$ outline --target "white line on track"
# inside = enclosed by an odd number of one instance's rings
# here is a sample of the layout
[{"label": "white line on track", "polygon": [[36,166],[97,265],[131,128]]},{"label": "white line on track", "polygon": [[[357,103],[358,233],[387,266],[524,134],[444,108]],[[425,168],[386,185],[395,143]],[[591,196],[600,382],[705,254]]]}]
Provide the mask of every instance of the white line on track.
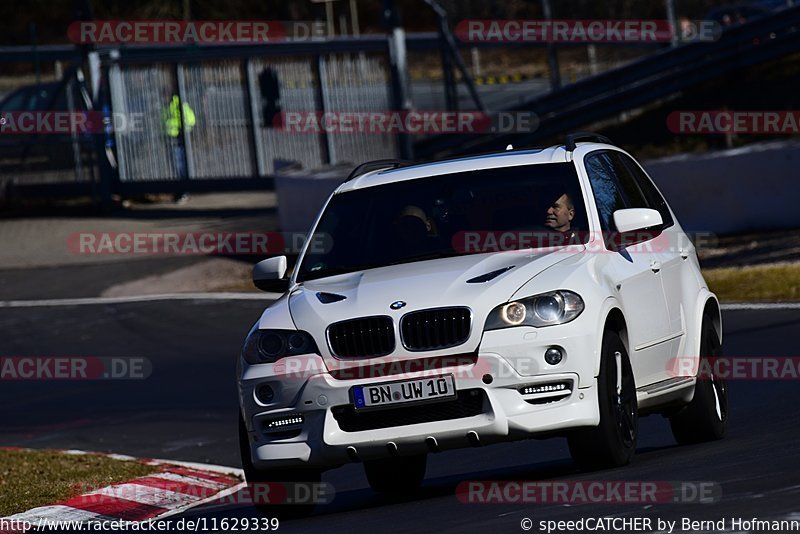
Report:
[{"label": "white line on track", "polygon": [[266,293],[221,293],[175,293],[117,297],[100,297],[53,299],[29,300],[18,300],[0,301],[0,308],[52,307],[63,306],[100,305],[163,301],[228,300],[259,300],[270,302],[280,297],[280,294]]}]

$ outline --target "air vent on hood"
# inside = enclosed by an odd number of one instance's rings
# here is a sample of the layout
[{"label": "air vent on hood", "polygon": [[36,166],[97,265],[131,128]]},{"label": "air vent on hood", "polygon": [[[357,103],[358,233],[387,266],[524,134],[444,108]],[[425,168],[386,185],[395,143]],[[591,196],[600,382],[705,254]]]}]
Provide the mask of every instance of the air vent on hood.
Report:
[{"label": "air vent on hood", "polygon": [[317,292],[316,295],[319,301],[324,304],[327,304],[341,301],[346,299],[347,297],[340,295],[331,293],[321,292]]},{"label": "air vent on hood", "polygon": [[490,281],[504,273],[514,268],[516,266],[511,266],[505,267],[473,278],[468,280],[467,279],[467,283],[484,283]]}]

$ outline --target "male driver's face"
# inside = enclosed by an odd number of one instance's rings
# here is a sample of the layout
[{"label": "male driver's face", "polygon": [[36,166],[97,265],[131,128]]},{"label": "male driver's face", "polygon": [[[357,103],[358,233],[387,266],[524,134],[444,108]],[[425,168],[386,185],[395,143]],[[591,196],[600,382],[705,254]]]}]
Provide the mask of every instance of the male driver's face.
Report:
[{"label": "male driver's face", "polygon": [[545,223],[546,226],[560,232],[564,232],[570,230],[570,223],[574,216],[574,209],[570,207],[570,203],[566,194],[561,196],[548,208]]}]

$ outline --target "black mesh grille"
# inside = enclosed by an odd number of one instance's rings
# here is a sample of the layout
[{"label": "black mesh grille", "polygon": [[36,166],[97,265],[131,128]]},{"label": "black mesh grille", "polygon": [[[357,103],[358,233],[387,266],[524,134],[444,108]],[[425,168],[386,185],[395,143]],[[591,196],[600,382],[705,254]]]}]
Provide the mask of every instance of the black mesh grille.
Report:
[{"label": "black mesh grille", "polygon": [[436,421],[449,420],[474,416],[482,414],[485,395],[482,389],[460,390],[456,399],[451,401],[432,403],[424,403],[410,406],[363,411],[359,412],[351,405],[336,406],[332,408],[332,413],[342,431],[347,432],[355,432],[416,424]]},{"label": "black mesh grille", "polygon": [[375,316],[348,320],[332,324],[328,329],[328,335],[330,347],[334,355],[343,358],[353,358],[374,357],[387,355],[394,350],[395,344],[391,318],[386,316]]},{"label": "black mesh grille", "polygon": [[410,350],[418,351],[442,349],[459,345],[465,342],[469,337],[471,320],[469,308],[458,307],[460,308],[444,308],[425,310],[408,313],[402,318],[401,329],[402,340],[405,347]]}]

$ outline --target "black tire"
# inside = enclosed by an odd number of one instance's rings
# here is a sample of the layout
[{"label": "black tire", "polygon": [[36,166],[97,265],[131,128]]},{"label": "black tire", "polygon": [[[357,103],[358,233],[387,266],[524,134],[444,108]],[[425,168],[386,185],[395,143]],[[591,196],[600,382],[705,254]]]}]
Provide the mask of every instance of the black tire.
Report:
[{"label": "black tire", "polygon": [[691,444],[719,440],[726,434],[728,422],[728,387],[724,379],[714,375],[713,365],[709,365],[709,358],[717,358],[723,355],[719,339],[710,317],[706,315],[703,319],[701,334],[701,344],[700,365],[693,399],[690,403],[669,418],[673,435],[679,444]]},{"label": "black tire", "polygon": [[381,493],[402,494],[413,493],[422,483],[424,479],[427,465],[427,454],[420,455],[365,461],[364,468],[367,479],[372,489]]},{"label": "black tire", "polygon": [[[241,412],[239,418],[239,445],[242,465],[250,496],[254,500],[253,505],[259,513],[265,517],[275,517],[286,519],[305,517],[313,513],[316,504],[294,504],[259,502],[260,496],[267,495],[280,495],[286,493],[291,493],[289,486],[294,483],[320,484],[322,471],[317,469],[280,469],[265,471],[256,469],[252,462],[249,437]],[[266,488],[259,485],[271,483],[287,483],[284,487]],[[304,491],[301,495],[307,495]]]},{"label": "black tire", "polygon": [[[624,466],[630,462],[635,452],[638,434],[638,412],[635,381],[626,349],[617,333],[610,331],[604,332],[598,386],[598,397],[600,412],[600,422],[598,426],[575,431],[568,436],[569,450],[574,461],[582,470],[591,470]],[[621,392],[617,393],[617,358],[616,353],[620,353],[621,373]]]}]

